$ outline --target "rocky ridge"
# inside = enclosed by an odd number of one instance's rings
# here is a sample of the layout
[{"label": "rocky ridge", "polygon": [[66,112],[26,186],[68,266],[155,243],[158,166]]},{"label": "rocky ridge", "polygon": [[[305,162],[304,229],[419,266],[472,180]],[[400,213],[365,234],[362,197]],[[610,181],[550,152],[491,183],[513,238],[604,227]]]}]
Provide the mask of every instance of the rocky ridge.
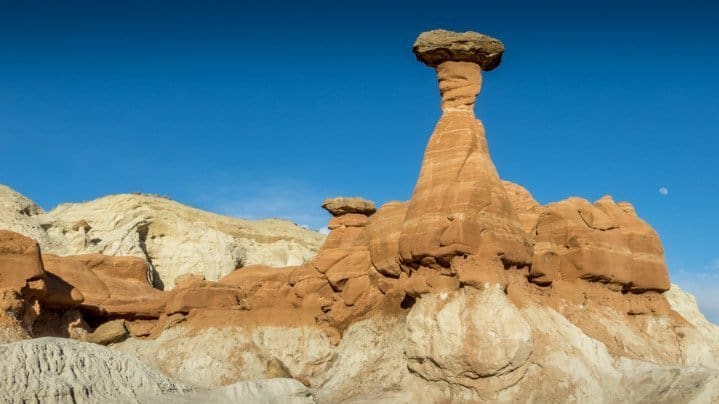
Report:
[{"label": "rocky ridge", "polygon": [[216,280],[242,266],[256,264],[283,266],[301,264],[315,255],[324,238],[317,232],[302,228],[284,220],[274,219],[251,221],[219,215],[192,208],[162,197],[139,194],[121,194],[104,197],[88,202],[63,204],[46,213],[29,199],[4,186],[0,186],[0,195],[3,205],[0,211],[0,227],[18,232],[38,241],[44,253],[63,256],[96,253],[113,256],[136,256],[148,262],[153,285],[161,289],[172,289],[176,277],[188,273],[203,274],[207,279]]},{"label": "rocky ridge", "polygon": [[[362,401],[413,402],[508,402],[710,402],[719,400],[719,330],[702,317],[691,298],[670,283],[659,237],[630,204],[605,197],[593,203],[576,197],[542,207],[523,187],[501,180],[492,162],[482,123],[474,116],[474,103],[481,88],[482,72],[498,66],[502,43],[480,34],[441,32],[421,34],[414,46],[415,55],[437,72],[443,112],[428,144],[414,191],[408,202],[389,202],[376,210],[373,203],[356,198],[334,198],[322,204],[333,215],[328,225],[330,232],[316,256],[277,269],[265,264],[247,265],[226,274],[182,272],[172,290],[159,291],[142,258],[95,255],[59,257],[39,247],[62,236],[84,246],[93,228],[111,235],[116,225],[124,235],[137,231],[137,224],[127,225],[123,209],[133,212],[148,205],[161,218],[164,201],[144,200],[135,208],[120,200],[94,201],[123,220],[110,221],[61,207],[47,214],[53,228],[41,227],[50,241],[35,240],[0,230],[0,278],[3,294],[1,317],[10,339],[55,334],[107,343],[193,389],[217,388],[246,380],[289,377],[303,384],[311,394],[290,387],[300,398],[319,402]],[[177,219],[163,218],[151,234],[168,239],[160,243],[169,251],[194,245],[170,230]],[[24,198],[14,196],[12,223],[39,215]],[[226,224],[194,212],[211,224],[197,232],[199,239]],[[235,259],[232,251],[219,250],[211,260]]]}]

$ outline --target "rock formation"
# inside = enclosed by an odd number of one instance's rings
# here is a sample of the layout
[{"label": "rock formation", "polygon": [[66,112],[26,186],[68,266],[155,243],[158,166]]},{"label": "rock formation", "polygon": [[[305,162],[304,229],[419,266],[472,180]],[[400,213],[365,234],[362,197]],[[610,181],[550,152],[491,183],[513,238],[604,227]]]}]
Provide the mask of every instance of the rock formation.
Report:
[{"label": "rock formation", "polygon": [[326,199],[321,206],[324,208],[334,216],[337,217],[349,214],[360,214],[366,216],[373,214],[376,210],[374,203],[365,199],[356,197],[338,197]]},{"label": "rock formation", "polygon": [[502,42],[489,36],[474,32],[460,33],[440,29],[420,33],[413,46],[413,50],[418,59],[429,66],[435,67],[447,61],[466,62],[478,65],[483,71],[489,71],[497,67],[500,63],[504,48]]},{"label": "rock formation", "polygon": [[176,277],[189,273],[200,273],[210,280],[217,280],[240,266],[259,264],[274,266],[299,265],[314,256],[323,240],[322,235],[281,220],[273,219],[250,221],[213,214],[188,207],[162,197],[134,194],[114,195],[83,203],[63,204],[46,213],[31,201],[3,185],[0,189],[0,228],[16,231],[38,241],[44,252],[61,256],[99,253],[114,256],[133,256],[145,259],[151,266],[152,284],[159,288],[171,290]]},{"label": "rock formation", "polygon": [[546,206],[537,219],[534,258],[530,274],[533,279],[539,282],[550,282],[557,279],[580,279],[605,283],[623,290],[638,292],[651,290],[663,292],[669,290],[668,270],[664,262],[662,245],[656,232],[638,217],[632,206],[625,202],[617,204],[609,197],[605,197],[592,204],[583,199],[573,198]]},{"label": "rock formation", "polygon": [[[331,215],[328,237],[312,258],[318,235],[303,239],[305,231],[273,221],[255,225],[194,210],[159,198],[118,195],[83,204],[61,206],[46,214],[17,194],[9,192],[0,217],[9,229],[37,236],[36,241],[10,231],[0,231],[0,329],[6,342],[51,334],[97,343],[91,348],[104,362],[105,345],[128,354],[116,360],[123,364],[136,357],[178,382],[172,385],[150,375],[149,395],[137,399],[135,379],[120,372],[125,396],[147,402],[244,399],[307,402],[379,401],[396,402],[710,402],[719,400],[719,330],[702,317],[691,298],[669,282],[660,239],[629,203],[603,198],[593,204],[575,197],[542,207],[524,187],[501,180],[491,159],[483,127],[473,114],[483,72],[498,67],[503,50],[501,42],[485,35],[437,30],[420,35],[413,48],[418,59],[437,71],[443,113],[429,140],[412,196],[407,202],[393,201],[378,208],[365,199],[340,197],[322,203]],[[38,342],[21,341],[0,347],[26,363],[27,351],[60,369],[59,360]],[[24,379],[19,388],[3,394],[12,398],[56,394]],[[85,390],[81,399],[104,398],[106,381],[100,377],[98,390]],[[71,372],[79,358],[74,354],[65,359]],[[59,376],[75,389],[75,374]],[[272,252],[249,255],[260,244]],[[0,377],[6,377],[17,368],[0,368]],[[214,391],[185,393],[186,386]]]},{"label": "rock formation", "polygon": [[51,338],[41,338],[12,344],[0,345],[0,355],[4,358],[0,363],[0,401],[7,402],[39,403],[56,402],[93,403],[111,400],[127,402],[135,401],[140,397],[188,390],[185,387],[149,367],[133,356],[114,351],[92,344],[83,344],[72,340]]},{"label": "rock formation", "polygon": [[482,123],[474,117],[474,104],[481,87],[481,73],[483,66],[487,71],[498,64],[504,47],[498,40],[479,34],[455,34],[444,31],[434,31],[420,35],[413,48],[418,59],[436,69],[442,101],[442,115],[429,141],[416,186],[408,205],[399,242],[401,261],[410,266],[425,265],[450,267],[451,258],[478,254],[484,263],[498,268],[530,266],[531,248],[490,157]]}]

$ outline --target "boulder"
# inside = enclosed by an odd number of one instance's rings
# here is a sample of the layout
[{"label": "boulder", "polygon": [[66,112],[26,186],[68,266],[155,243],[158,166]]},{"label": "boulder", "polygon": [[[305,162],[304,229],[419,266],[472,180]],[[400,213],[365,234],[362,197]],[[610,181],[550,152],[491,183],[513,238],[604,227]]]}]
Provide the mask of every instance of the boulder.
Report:
[{"label": "boulder", "polygon": [[413,50],[418,60],[432,67],[436,67],[445,62],[450,61],[470,62],[479,66],[486,71],[492,70],[500,64],[502,55],[504,51],[504,46],[501,41],[486,35],[470,31],[461,33],[440,29],[420,33],[413,46]]},{"label": "boulder", "polygon": [[103,345],[107,345],[119,342],[125,339],[129,336],[129,332],[127,328],[126,321],[122,319],[114,320],[102,324],[85,338],[87,342]]},{"label": "boulder", "polygon": [[357,197],[337,197],[333,198],[329,198],[324,200],[322,207],[332,214],[334,217],[349,214],[360,214],[366,216],[373,214],[376,210],[375,204],[371,201]]}]

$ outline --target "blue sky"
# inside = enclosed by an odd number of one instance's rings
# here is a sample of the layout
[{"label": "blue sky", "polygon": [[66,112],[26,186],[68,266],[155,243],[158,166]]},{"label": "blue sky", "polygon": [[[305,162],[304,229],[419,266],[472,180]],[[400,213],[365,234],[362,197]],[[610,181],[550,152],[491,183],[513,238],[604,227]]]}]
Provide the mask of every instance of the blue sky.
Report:
[{"label": "blue sky", "polygon": [[328,218],[319,206],[323,197],[356,194],[381,202],[410,197],[426,142],[440,111],[434,72],[414,60],[410,47],[418,32],[434,28],[480,31],[502,39],[507,49],[501,67],[486,74],[476,113],[484,121],[493,158],[503,178],[525,185],[542,204],[575,195],[594,200],[606,194],[633,203],[640,215],[661,234],[673,279],[697,295],[705,312],[719,323],[719,215],[716,211],[719,143],[718,8],[710,2],[654,2],[650,5],[621,2],[454,2],[444,8],[440,2],[273,2],[95,2],[0,2],[0,150],[3,160],[0,181],[48,208],[65,201],[87,200],[111,193],[146,192],[161,194],[201,208],[251,218],[278,216],[318,229]]}]

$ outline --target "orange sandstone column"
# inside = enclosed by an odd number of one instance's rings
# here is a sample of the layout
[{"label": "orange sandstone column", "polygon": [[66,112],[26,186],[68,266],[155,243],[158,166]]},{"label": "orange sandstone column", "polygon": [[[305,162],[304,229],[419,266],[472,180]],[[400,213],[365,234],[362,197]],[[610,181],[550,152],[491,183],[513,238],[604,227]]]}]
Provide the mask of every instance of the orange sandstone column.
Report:
[{"label": "orange sandstone column", "polygon": [[412,47],[419,60],[436,69],[441,96],[442,115],[435,128],[425,152],[418,180],[408,205],[399,242],[400,260],[406,266],[448,267],[455,256],[487,255],[487,263],[494,262],[505,267],[530,265],[532,252],[530,244],[520,224],[518,216],[511,204],[489,153],[483,125],[474,115],[474,106],[481,87],[481,70],[490,70],[498,65],[504,46],[496,39],[474,32],[458,33],[441,30],[422,33]]}]

